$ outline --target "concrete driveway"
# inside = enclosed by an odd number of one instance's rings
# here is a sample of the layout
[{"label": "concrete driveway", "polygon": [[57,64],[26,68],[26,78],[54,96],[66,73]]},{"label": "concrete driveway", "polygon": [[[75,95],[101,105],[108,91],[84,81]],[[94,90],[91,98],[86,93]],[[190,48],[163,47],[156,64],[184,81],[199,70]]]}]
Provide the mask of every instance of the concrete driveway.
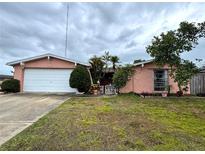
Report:
[{"label": "concrete driveway", "polygon": [[64,95],[57,95],[35,94],[9,94],[7,95],[0,95],[0,145],[17,134],[37,120],[44,115],[68,99],[68,96]]}]

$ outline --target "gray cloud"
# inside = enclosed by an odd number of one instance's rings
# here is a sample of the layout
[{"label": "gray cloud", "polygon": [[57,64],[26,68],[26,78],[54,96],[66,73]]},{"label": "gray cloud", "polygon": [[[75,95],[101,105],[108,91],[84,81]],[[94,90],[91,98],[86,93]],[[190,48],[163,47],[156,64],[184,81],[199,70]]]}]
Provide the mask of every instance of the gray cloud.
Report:
[{"label": "gray cloud", "polygon": [[[205,16],[204,11],[205,7],[205,3],[70,3],[68,40],[68,57],[85,62],[93,55],[102,55],[106,51],[110,51],[111,54],[119,56],[122,63],[132,63],[134,59],[150,59],[149,55],[145,52],[145,48],[151,41],[154,35],[158,35],[163,31],[174,29],[178,26],[180,22],[185,20],[192,21],[201,22],[205,20]],[[9,74],[12,69],[4,64],[9,61],[50,52],[56,54],[63,56],[65,48],[65,34],[66,12],[66,3],[0,3],[0,74]],[[200,40],[200,44],[192,52],[181,55],[185,58],[192,60],[205,57],[205,52],[202,50],[205,48],[205,44],[204,40]]]},{"label": "gray cloud", "polygon": [[135,41],[133,41],[129,42],[126,46],[126,48],[131,48],[136,46],[137,45]]}]

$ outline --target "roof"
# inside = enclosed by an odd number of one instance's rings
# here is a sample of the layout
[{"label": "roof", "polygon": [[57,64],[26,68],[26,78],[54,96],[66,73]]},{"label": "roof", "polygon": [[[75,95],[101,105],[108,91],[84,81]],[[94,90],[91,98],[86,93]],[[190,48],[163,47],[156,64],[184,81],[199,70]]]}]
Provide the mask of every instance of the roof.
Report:
[{"label": "roof", "polygon": [[80,64],[86,66],[91,66],[87,63],[84,63],[77,61],[64,57],[56,55],[50,53],[46,53],[46,54],[36,56],[28,58],[18,60],[14,61],[12,61],[5,64],[11,66],[12,66],[16,64],[23,63],[21,62],[26,62],[39,59],[47,57],[51,57],[59,59],[66,61],[68,61],[74,63]]},{"label": "roof", "polygon": [[10,75],[0,75],[0,80],[5,79],[12,79],[14,77]]},{"label": "roof", "polygon": [[154,62],[154,59],[150,59],[152,60],[148,60],[137,63],[133,64],[133,66],[137,66],[149,63]]},{"label": "roof", "polygon": [[103,72],[108,73],[114,73],[116,71],[111,67],[109,68],[105,68],[104,67]]},{"label": "roof", "polygon": [[200,70],[200,73],[205,73],[205,66],[202,66]]}]

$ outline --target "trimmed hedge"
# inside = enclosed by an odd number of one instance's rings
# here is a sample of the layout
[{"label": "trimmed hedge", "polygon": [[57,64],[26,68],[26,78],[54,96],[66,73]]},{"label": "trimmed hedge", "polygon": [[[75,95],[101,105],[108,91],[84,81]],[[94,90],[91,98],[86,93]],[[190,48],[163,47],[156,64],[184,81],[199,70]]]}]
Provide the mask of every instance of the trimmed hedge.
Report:
[{"label": "trimmed hedge", "polygon": [[16,79],[9,79],[11,80],[7,80],[3,81],[3,82],[1,86],[1,90],[4,92],[15,92],[13,93],[21,91],[20,90],[20,81]]},{"label": "trimmed hedge", "polygon": [[88,92],[90,88],[91,84],[90,77],[89,73],[86,67],[78,65],[72,72],[70,78],[69,82],[71,87],[73,88],[77,88],[79,92]]}]

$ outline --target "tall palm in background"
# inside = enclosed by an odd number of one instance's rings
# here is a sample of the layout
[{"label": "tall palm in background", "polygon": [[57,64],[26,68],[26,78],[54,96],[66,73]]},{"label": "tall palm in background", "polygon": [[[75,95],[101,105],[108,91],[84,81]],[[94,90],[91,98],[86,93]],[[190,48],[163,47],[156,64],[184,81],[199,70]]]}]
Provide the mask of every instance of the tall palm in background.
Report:
[{"label": "tall palm in background", "polygon": [[108,68],[108,64],[111,58],[111,54],[110,56],[109,51],[106,52],[105,50],[105,54],[102,56],[102,60],[103,60],[105,64],[105,68]]},{"label": "tall palm in background", "polygon": [[89,62],[91,65],[90,71],[93,79],[93,81],[96,85],[97,81],[99,81],[102,77],[103,73],[103,69],[105,64],[101,57],[97,57],[96,55],[94,56],[91,58],[90,58]]},{"label": "tall palm in background", "polygon": [[119,57],[117,56],[111,56],[110,60],[112,63],[114,71],[116,68],[116,64],[119,63]]}]

